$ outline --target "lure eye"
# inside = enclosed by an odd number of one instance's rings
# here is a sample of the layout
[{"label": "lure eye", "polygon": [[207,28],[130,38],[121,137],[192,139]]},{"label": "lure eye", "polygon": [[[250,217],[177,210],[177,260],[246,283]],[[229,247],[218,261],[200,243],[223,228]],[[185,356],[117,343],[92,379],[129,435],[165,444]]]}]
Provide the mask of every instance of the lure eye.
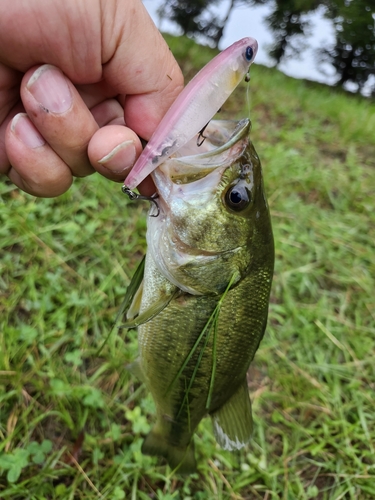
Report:
[{"label": "lure eye", "polygon": [[244,184],[238,183],[228,189],[225,195],[225,201],[228,207],[232,210],[238,212],[242,211],[248,207],[251,202],[251,193],[248,188]]},{"label": "lure eye", "polygon": [[252,47],[251,46],[247,46],[246,48],[245,55],[246,60],[250,62],[252,60],[254,52]]}]

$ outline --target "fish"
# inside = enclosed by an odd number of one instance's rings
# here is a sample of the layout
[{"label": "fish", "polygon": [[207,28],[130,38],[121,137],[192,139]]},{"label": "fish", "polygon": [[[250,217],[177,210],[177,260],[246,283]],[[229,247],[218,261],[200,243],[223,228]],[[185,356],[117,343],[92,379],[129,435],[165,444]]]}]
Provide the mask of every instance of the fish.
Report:
[{"label": "fish", "polygon": [[246,37],[236,42],[213,58],[188,84],[173,103],[161,121],[124,182],[124,189],[132,190],[166,159],[192,139],[213,117],[217,113],[229,96],[248,72],[258,50],[258,44],[254,38]]},{"label": "fish", "polygon": [[[158,217],[147,217],[147,249],[143,271],[137,273],[137,280],[131,284],[132,298],[123,327],[138,328],[139,358],[127,367],[143,381],[153,397],[156,409],[156,423],[145,439],[142,448],[143,453],[164,457],[172,469],[182,474],[192,473],[196,468],[193,437],[199,423],[207,415],[211,416],[215,436],[219,445],[228,450],[241,449],[250,441],[253,427],[251,404],[247,382],[247,371],[265,331],[274,264],[274,244],[269,209],[264,190],[261,163],[250,138],[250,119],[238,121],[212,120],[207,127],[205,143],[199,148],[195,137],[175,155],[165,161],[151,174],[157,190]],[[156,209],[153,203],[149,214],[153,216]]]}]

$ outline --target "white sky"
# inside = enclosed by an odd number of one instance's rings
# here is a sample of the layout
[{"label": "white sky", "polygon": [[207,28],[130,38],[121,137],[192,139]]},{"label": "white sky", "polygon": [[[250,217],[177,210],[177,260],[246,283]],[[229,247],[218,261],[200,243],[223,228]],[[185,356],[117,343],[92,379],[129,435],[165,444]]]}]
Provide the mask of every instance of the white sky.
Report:
[{"label": "white sky", "polygon": [[[237,40],[247,36],[251,36],[257,39],[259,46],[256,62],[269,66],[273,64],[267,53],[267,48],[272,42],[272,36],[264,21],[270,10],[269,6],[246,7],[242,5],[233,11],[225,29],[220,45],[220,49],[224,49]],[[335,83],[334,71],[329,65],[324,68],[326,74],[322,74],[317,68],[315,60],[314,49],[323,44],[331,44],[334,40],[333,29],[328,20],[324,19],[321,11],[310,16],[312,27],[310,36],[302,40],[309,47],[303,51],[299,59],[290,60],[280,64],[279,69],[288,75],[297,78],[306,78],[330,84]],[[179,34],[175,24],[165,20],[160,25],[156,10],[162,4],[164,0],[144,0],[144,4],[159,29],[175,34]],[[225,12],[227,1],[220,4],[220,9]]]}]

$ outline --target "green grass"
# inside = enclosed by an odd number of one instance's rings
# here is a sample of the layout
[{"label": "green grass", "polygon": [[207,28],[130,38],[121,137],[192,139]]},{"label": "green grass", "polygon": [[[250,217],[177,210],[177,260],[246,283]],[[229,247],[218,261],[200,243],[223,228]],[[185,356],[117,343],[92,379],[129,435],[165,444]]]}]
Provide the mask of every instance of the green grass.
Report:
[{"label": "green grass", "polygon": [[[96,176],[76,181],[68,193],[56,199],[34,199],[5,182],[0,185],[0,499],[179,499],[291,499],[373,499],[375,495],[375,259],[374,252],[375,230],[375,107],[373,102],[317,84],[292,80],[273,69],[254,65],[251,72],[251,113],[254,143],[263,163],[266,188],[272,213],[276,247],[276,266],[267,332],[249,372],[255,423],[254,441],[243,453],[224,452],[216,445],[208,418],[202,422],[196,437],[198,472],[187,478],[173,476],[165,465],[140,453],[141,442],[154,420],[153,402],[143,387],[124,369],[137,353],[136,331],[114,333],[98,355],[98,351],[110,331],[131,276],[145,249],[146,205],[128,203],[119,186]],[[215,54],[213,50],[198,48],[190,41],[167,38],[188,77]],[[222,117],[244,117],[248,115],[244,85],[223,109]]]}]

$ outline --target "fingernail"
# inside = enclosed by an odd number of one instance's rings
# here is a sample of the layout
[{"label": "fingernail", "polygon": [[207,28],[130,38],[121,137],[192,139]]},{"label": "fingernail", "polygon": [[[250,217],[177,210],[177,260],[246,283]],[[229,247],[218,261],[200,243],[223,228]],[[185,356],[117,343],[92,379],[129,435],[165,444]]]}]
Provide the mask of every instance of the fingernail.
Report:
[{"label": "fingernail", "polygon": [[72,95],[64,74],[57,68],[51,65],[46,64],[37,68],[27,83],[27,88],[41,106],[47,111],[59,114],[66,112],[72,105]]},{"label": "fingernail", "polygon": [[45,141],[28,117],[26,113],[18,113],[12,120],[11,126],[11,130],[16,136],[16,137],[28,147],[34,149],[44,145]]},{"label": "fingernail", "polygon": [[121,143],[117,146],[109,153],[98,162],[103,165],[110,170],[115,173],[120,173],[132,166],[134,164],[136,156],[136,149],[133,141],[129,140]]}]

